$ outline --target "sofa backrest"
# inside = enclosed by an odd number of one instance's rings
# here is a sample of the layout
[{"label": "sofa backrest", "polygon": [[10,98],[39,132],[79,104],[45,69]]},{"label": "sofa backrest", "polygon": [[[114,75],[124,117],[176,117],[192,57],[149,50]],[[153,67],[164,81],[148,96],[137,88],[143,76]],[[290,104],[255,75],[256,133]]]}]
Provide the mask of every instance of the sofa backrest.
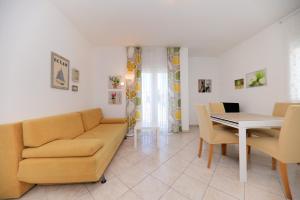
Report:
[{"label": "sofa backrest", "polygon": [[100,124],[100,123],[103,118],[102,110],[99,108],[94,108],[96,109],[92,109],[81,111],[81,114],[85,131],[89,130],[95,127]]},{"label": "sofa backrest", "polygon": [[23,122],[23,133],[24,145],[30,147],[36,147],[52,141],[58,139],[71,139],[76,137],[83,133],[84,129],[80,113],[72,113],[66,114],[61,115],[42,118],[39,119],[27,120]]},{"label": "sofa backrest", "polygon": [[0,125],[0,156],[1,160],[0,169],[0,199],[15,198],[19,197],[34,185],[18,181],[17,177],[17,173],[19,165],[19,163],[22,159],[21,155],[24,147],[23,145],[22,128],[22,123],[16,123],[14,124],[10,124]]}]

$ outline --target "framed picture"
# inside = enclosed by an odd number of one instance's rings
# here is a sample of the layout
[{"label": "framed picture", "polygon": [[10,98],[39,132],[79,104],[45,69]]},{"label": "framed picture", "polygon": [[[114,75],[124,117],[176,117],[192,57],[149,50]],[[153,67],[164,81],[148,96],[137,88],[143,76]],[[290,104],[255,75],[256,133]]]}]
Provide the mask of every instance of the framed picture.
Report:
[{"label": "framed picture", "polygon": [[72,91],[74,92],[78,92],[78,86],[74,85],[72,85]]},{"label": "framed picture", "polygon": [[51,87],[54,88],[68,90],[69,88],[69,68],[70,64],[69,60],[53,52],[51,52]]},{"label": "framed picture", "polygon": [[266,69],[261,69],[263,70],[260,70],[246,74],[246,83],[247,88],[263,86],[267,85],[267,78]]},{"label": "framed picture", "polygon": [[118,75],[111,75],[113,76],[109,76],[109,80],[107,81],[109,81],[108,85],[108,89],[122,89],[123,85],[122,84],[122,76]]},{"label": "framed picture", "polygon": [[79,82],[79,70],[78,70],[74,68],[72,70],[72,81],[75,82]]},{"label": "framed picture", "polygon": [[212,91],[212,80],[210,79],[199,79],[198,82],[198,92],[201,93],[211,93]]},{"label": "framed picture", "polygon": [[108,103],[111,104],[121,104],[122,102],[122,92],[120,91],[109,91],[108,94]]},{"label": "framed picture", "polygon": [[244,79],[238,79],[234,81],[235,89],[243,89],[244,87]]}]

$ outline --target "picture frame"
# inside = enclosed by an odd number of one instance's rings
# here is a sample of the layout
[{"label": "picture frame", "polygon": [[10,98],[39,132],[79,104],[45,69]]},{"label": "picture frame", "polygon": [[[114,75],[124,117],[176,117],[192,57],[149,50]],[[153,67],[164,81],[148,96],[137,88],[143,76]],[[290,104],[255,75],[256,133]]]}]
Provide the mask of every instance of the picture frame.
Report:
[{"label": "picture frame", "polygon": [[72,85],[72,91],[74,92],[78,92],[78,86],[76,85]]},{"label": "picture frame", "polygon": [[198,92],[201,93],[211,93],[212,91],[212,80],[210,79],[198,79]]},{"label": "picture frame", "polygon": [[51,87],[53,88],[67,90],[69,89],[69,73],[70,61],[62,56],[54,52],[51,52]]},{"label": "picture frame", "polygon": [[234,80],[234,85],[236,90],[241,89],[245,88],[244,87],[244,79],[242,78],[240,79],[238,79]]},{"label": "picture frame", "polygon": [[266,86],[267,84],[267,73],[266,69],[262,69],[260,70],[259,70],[249,73],[246,74],[246,84],[247,88],[257,87]]},{"label": "picture frame", "polygon": [[72,81],[77,83],[78,81],[79,83],[79,78],[80,74],[78,69],[74,68],[72,68]]},{"label": "picture frame", "polygon": [[120,91],[109,91],[108,94],[108,102],[109,104],[118,105],[122,104],[122,92]]},{"label": "picture frame", "polygon": [[121,89],[123,88],[123,84],[122,77],[121,75],[110,75],[108,78],[108,89]]}]

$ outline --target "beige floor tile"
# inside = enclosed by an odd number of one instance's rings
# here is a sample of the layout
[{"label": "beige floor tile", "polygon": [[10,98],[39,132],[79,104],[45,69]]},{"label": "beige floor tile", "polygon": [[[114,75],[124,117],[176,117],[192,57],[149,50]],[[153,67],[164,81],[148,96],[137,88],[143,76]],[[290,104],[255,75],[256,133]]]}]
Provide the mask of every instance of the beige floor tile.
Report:
[{"label": "beige floor tile", "polygon": [[136,166],[133,166],[128,169],[124,170],[122,174],[118,175],[118,178],[125,184],[130,188],[134,187],[137,184],[148,175],[144,170]]},{"label": "beige floor tile", "polygon": [[162,196],[161,200],[188,200],[188,199],[174,190],[172,189],[171,189],[166,193],[165,193],[163,197]]},{"label": "beige floor tile", "polygon": [[158,159],[153,157],[149,157],[143,160],[136,164],[138,165],[135,165],[142,169],[148,173],[151,173],[152,172],[161,166],[161,161]]},{"label": "beige floor tile", "polygon": [[211,181],[210,186],[214,187],[219,190],[229,194],[239,199],[242,199],[244,196],[244,183],[241,183],[238,178],[233,177],[215,174],[214,175]]},{"label": "beige floor tile", "polygon": [[272,193],[283,196],[283,191],[281,186],[280,181],[276,176],[269,175],[265,175],[253,173],[248,173],[248,184],[253,185],[264,190],[269,192]]},{"label": "beige floor tile", "polygon": [[210,187],[207,190],[203,200],[238,200],[238,199],[230,195],[220,191],[214,188]]},{"label": "beige floor tile", "polygon": [[127,159],[122,158],[116,159],[118,158],[114,158],[111,163],[109,167],[112,172],[116,175],[119,175],[123,173],[124,171],[124,170],[128,169],[133,165],[126,160]]},{"label": "beige floor tile", "polygon": [[46,186],[46,190],[47,200],[88,200],[92,200],[92,197],[85,186],[86,185],[80,184],[71,184],[69,185],[60,185]]},{"label": "beige floor tile", "polygon": [[148,176],[147,178],[143,180],[143,181],[133,188],[133,191],[139,196],[143,198],[141,199],[148,200],[156,200],[160,198],[169,188],[169,187],[161,182],[157,179],[151,176]]},{"label": "beige floor tile", "polygon": [[46,190],[46,186],[36,186],[29,191],[23,196],[19,199],[24,200],[47,200]]},{"label": "beige floor tile", "polygon": [[88,190],[92,195],[94,199],[101,200],[112,200],[117,199],[130,189],[118,179],[117,178],[113,178],[113,179],[107,181],[105,184],[97,183],[86,184],[86,186]]},{"label": "beige floor tile", "polygon": [[141,198],[135,194],[132,190],[127,191],[124,195],[123,195],[119,198],[117,199],[120,200],[142,200],[142,198]]},{"label": "beige floor tile", "polygon": [[208,186],[208,185],[198,180],[184,174],[180,176],[172,186],[172,188],[181,194],[188,198],[193,200],[197,200],[202,199],[206,190]]},{"label": "beige floor tile", "polygon": [[175,169],[170,167],[165,167],[167,166],[163,165],[162,166],[152,173],[152,176],[158,179],[162,182],[168,185],[172,185],[175,181],[182,173]]},{"label": "beige floor tile", "polygon": [[208,170],[207,165],[202,164],[198,165],[190,164],[186,169],[184,172],[185,174],[189,176],[197,179],[208,184],[212,177],[212,176],[214,173],[214,169],[209,169]]},{"label": "beige floor tile", "polygon": [[183,172],[186,168],[188,166],[189,162],[185,160],[180,157],[177,157],[175,156],[173,157],[167,161],[164,165],[167,167],[173,168],[180,172]]},{"label": "beige floor tile", "polygon": [[279,195],[279,196],[272,193],[268,192],[264,190],[248,184],[246,184],[245,189],[245,200],[285,200],[285,198],[283,196]]}]

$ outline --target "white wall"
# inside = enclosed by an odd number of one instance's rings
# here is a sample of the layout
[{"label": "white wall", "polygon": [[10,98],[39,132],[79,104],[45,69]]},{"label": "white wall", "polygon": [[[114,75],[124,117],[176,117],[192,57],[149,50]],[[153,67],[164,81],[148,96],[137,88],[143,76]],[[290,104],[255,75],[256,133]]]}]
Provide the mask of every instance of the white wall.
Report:
[{"label": "white wall", "polygon": [[[224,101],[230,101],[239,102],[242,111],[265,114],[271,114],[275,102],[284,101],[288,101],[288,70],[289,66],[287,32],[288,34],[288,26],[286,26],[289,20],[300,19],[300,12],[298,15],[290,18],[286,21],[282,23],[276,23],[257,34],[253,37],[245,41],[234,48],[223,54],[220,58],[222,64],[221,71],[221,83],[222,87],[221,94],[221,99]],[[245,74],[251,72],[265,68],[267,69],[267,86],[251,88],[247,88],[240,90],[234,90],[234,79],[245,78]]]},{"label": "white wall", "polygon": [[181,105],[182,125],[182,130],[185,131],[189,131],[189,123],[190,125],[189,118],[189,66],[188,59],[189,61],[188,54],[188,48],[183,47],[181,48],[180,49],[180,75],[181,81],[180,79],[181,87]]},{"label": "white wall", "polygon": [[126,73],[126,66],[127,62],[126,49],[125,47],[98,47],[93,49],[92,54],[92,62],[93,69],[90,77],[92,81],[91,85],[92,97],[92,107],[101,107],[103,110],[105,116],[110,117],[125,117],[126,115],[125,111],[126,105],[126,99],[125,86],[122,90],[122,105],[112,105],[108,104],[108,79],[109,75],[122,75],[123,77]]},{"label": "white wall", "polygon": [[[2,0],[0,4],[0,99],[0,123],[14,122],[19,120],[74,111],[88,108],[90,105],[91,94],[90,89],[90,69],[89,55],[90,45],[73,26],[52,4],[47,1],[27,0],[28,1],[6,0]],[[80,75],[79,92],[75,93],[69,89],[68,91],[50,88],[50,51],[56,52],[70,60],[70,65],[80,70]]]},{"label": "white wall", "polygon": [[[208,104],[209,102],[213,102],[220,101],[220,81],[219,83],[220,75],[220,64],[218,58],[193,57],[189,57],[189,89],[190,103],[189,107],[190,123],[192,126],[198,124],[197,115],[195,111],[195,106],[199,104]],[[198,93],[198,79],[212,79],[212,93]]]}]

